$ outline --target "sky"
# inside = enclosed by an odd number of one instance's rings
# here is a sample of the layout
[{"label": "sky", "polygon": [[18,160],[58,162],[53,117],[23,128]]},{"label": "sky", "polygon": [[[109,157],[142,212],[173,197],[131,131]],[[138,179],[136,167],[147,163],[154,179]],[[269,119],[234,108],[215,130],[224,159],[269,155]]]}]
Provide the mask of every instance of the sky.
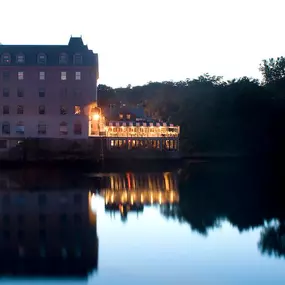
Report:
[{"label": "sky", "polygon": [[220,75],[227,79],[245,76],[260,78],[259,65],[263,59],[285,55],[284,11],[285,5],[285,0],[146,0],[11,0],[7,1],[1,0],[0,33],[0,43],[5,44],[67,44],[70,36],[82,36],[84,43],[99,55],[99,68],[100,76],[99,83],[115,87],[126,87],[129,83],[133,86],[145,84],[150,81],[158,81],[171,80],[177,81],[196,77],[207,72],[213,75]]}]

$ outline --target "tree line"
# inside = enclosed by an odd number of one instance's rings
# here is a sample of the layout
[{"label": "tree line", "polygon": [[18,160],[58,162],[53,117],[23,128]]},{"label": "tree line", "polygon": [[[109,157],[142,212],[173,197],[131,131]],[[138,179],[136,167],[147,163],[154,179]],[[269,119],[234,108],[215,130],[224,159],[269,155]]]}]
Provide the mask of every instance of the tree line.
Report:
[{"label": "tree line", "polygon": [[181,149],[186,153],[257,154],[282,154],[285,140],[285,57],[265,60],[260,64],[259,69],[262,75],[262,81],[252,78],[246,77],[230,80],[225,80],[220,76],[214,76],[207,74],[202,75],[197,78],[178,81],[150,82],[146,85],[133,87],[130,85],[125,88],[114,88],[104,85],[98,85],[98,103],[102,108],[111,104],[124,103],[128,105],[140,105],[144,107],[146,114],[156,119],[172,122],[181,126]]}]

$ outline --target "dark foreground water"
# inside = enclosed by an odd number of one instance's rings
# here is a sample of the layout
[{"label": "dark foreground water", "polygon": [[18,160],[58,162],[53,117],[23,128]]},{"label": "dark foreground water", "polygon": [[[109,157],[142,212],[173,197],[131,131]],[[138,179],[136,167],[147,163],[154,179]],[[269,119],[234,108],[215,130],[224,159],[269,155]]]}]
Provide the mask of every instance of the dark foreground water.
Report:
[{"label": "dark foreground water", "polygon": [[0,173],[0,280],[1,284],[181,284],[285,284],[285,200],[282,168],[274,168],[265,164],[244,162],[224,162],[192,164],[176,172],[104,173],[79,173],[79,171],[69,171],[29,169]]}]

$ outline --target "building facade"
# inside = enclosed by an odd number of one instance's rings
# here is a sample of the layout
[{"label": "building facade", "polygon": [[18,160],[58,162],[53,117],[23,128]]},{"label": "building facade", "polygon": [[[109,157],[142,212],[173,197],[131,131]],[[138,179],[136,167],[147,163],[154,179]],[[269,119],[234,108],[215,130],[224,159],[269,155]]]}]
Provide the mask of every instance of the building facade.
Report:
[{"label": "building facade", "polygon": [[4,149],[12,146],[18,141],[24,138],[43,138],[86,139],[96,124],[91,124],[92,113],[97,107],[97,80],[99,76],[98,69],[98,56],[84,44],[81,38],[71,37],[67,45],[0,45],[0,127],[0,148]]}]

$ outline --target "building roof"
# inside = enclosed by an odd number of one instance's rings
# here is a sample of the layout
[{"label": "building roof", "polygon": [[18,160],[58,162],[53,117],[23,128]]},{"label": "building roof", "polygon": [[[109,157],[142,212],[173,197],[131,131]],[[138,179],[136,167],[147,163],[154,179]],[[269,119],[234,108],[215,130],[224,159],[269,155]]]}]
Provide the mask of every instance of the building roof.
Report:
[{"label": "building roof", "polygon": [[[98,55],[89,50],[87,45],[84,45],[83,41],[81,37],[71,37],[67,45],[8,45],[0,44],[0,56],[5,53],[9,53],[11,57],[11,64],[5,64],[0,61],[0,65],[10,66],[17,65],[17,66],[22,65],[38,65],[37,60],[37,55],[41,53],[46,54],[47,58],[47,63],[44,65],[50,66],[59,65],[59,58],[60,54],[65,53],[68,55],[68,63],[65,65],[73,65],[73,56],[78,53],[83,56],[83,61],[81,65],[88,66],[97,65],[98,59]],[[22,53],[25,57],[25,64],[20,64],[16,62],[16,55],[18,55]]]}]

